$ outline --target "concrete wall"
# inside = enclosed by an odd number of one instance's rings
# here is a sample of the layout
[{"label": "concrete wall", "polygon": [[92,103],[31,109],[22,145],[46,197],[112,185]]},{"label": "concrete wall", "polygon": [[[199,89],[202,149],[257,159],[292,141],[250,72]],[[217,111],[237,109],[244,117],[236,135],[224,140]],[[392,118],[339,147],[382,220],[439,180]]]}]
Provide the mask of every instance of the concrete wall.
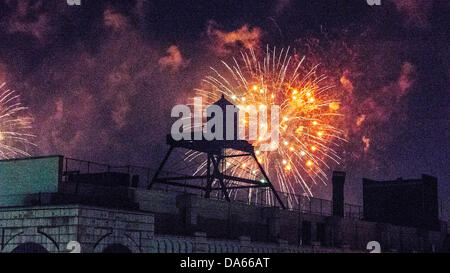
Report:
[{"label": "concrete wall", "polygon": [[[369,241],[379,241],[383,252],[423,252],[442,251],[446,233],[421,230],[413,228],[363,221],[356,219],[308,214],[269,207],[257,207],[244,204],[205,199],[187,195],[174,195],[158,192],[140,192],[136,191],[137,200],[141,200],[141,210],[122,210],[80,205],[71,205],[0,208],[0,252],[10,252],[26,243],[34,243],[41,246],[48,252],[69,252],[72,248],[68,246],[69,242],[74,241],[78,242],[82,252],[101,252],[111,246],[118,245],[135,253],[174,252],[178,253],[237,252],[255,253],[286,252],[300,253],[323,252],[367,252],[366,246]],[[304,222],[311,222],[311,240],[307,244],[302,236]],[[323,225],[324,239],[319,243],[318,225]],[[155,229],[159,222],[163,227],[174,226],[172,230],[168,228]],[[262,241],[258,234],[268,236]]]},{"label": "concrete wall", "polygon": [[88,253],[101,252],[109,246],[118,244],[135,253],[254,253],[297,252],[301,253],[320,252],[342,252],[344,249],[327,249],[316,246],[308,247],[300,247],[290,246],[287,241],[281,240],[276,243],[255,243],[248,237],[242,236],[237,240],[220,240],[207,237],[206,233],[197,232],[190,236],[154,235],[153,229],[154,225],[152,214],[81,206],[61,206],[18,208],[8,208],[0,209],[1,252],[6,253],[12,252],[15,248],[27,243],[33,243],[41,246],[47,251],[53,253],[70,252],[74,246],[68,242],[75,241],[79,243],[80,251]]},{"label": "concrete wall", "polygon": [[6,208],[0,209],[0,223],[1,247],[0,252],[10,252],[23,243],[35,243],[42,246],[49,252],[69,252],[68,247],[69,242],[76,241],[80,243],[81,252],[102,252],[106,246],[119,243],[134,252],[151,252],[153,248],[153,215],[146,213],[140,213],[74,205],[70,206],[17,208]]},{"label": "concrete wall", "polygon": [[328,248],[317,246],[295,246],[289,245],[286,241],[282,240],[276,243],[270,243],[252,242],[249,237],[242,236],[237,240],[222,240],[207,238],[205,233],[197,233],[192,237],[168,236],[155,235],[155,252],[162,253],[343,253],[345,252],[352,253],[363,252],[349,249],[350,248]]},{"label": "concrete wall", "polygon": [[[172,232],[168,229],[163,229],[155,234],[192,236],[196,232],[202,232],[210,239],[235,241],[242,237],[249,237],[253,246],[258,242],[263,244],[274,243],[285,241],[289,246],[304,248],[321,245],[321,249],[334,248],[362,251],[366,252],[367,243],[371,241],[379,241],[385,251],[419,252],[443,249],[446,233],[421,230],[415,228],[395,226],[390,224],[362,221],[356,218],[339,217],[302,213],[298,211],[281,210],[274,207],[260,207],[234,202],[229,203],[221,200],[206,199],[192,195],[180,194],[176,196],[171,196],[166,200],[176,200],[176,209],[172,203],[166,203],[167,207],[162,208],[162,212],[171,212],[164,217],[177,218],[179,230]],[[311,236],[310,242],[306,242],[302,236],[303,222],[309,222],[311,226],[310,232]],[[152,193],[151,196],[158,196],[154,199],[157,203],[164,199],[165,193]],[[153,206],[153,213],[155,213],[155,223],[161,216],[157,207]],[[323,228],[322,236],[319,236],[319,225]],[[150,197],[147,202],[152,203]]]}]

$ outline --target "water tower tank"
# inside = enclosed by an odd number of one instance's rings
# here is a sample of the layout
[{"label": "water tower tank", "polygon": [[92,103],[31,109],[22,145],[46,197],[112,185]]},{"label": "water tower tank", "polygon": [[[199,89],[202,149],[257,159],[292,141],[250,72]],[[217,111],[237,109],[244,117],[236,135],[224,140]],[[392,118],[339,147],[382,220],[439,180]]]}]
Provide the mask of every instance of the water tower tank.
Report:
[{"label": "water tower tank", "polygon": [[[212,105],[218,106],[222,109],[223,117],[223,134],[222,139],[224,140],[237,140],[238,138],[238,131],[239,109],[232,103],[226,99],[225,98],[223,94],[222,94],[221,98]],[[232,117],[233,124],[233,128],[229,128],[228,129],[226,119],[229,114],[231,119]],[[226,133],[228,131],[233,133],[228,137],[228,139]],[[208,117],[207,121],[208,121],[214,117],[214,112],[211,117]],[[207,109],[207,113],[208,112],[208,108],[212,107],[210,105]],[[233,111],[228,114],[227,116],[228,111]],[[212,130],[214,131],[215,129],[213,126]],[[231,139],[230,138],[231,135]]]}]

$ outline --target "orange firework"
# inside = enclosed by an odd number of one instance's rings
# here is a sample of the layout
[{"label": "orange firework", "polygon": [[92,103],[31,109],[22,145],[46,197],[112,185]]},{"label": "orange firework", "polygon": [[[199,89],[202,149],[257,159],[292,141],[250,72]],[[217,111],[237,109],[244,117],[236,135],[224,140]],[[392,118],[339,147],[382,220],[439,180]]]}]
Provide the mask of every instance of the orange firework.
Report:
[{"label": "orange firework", "polygon": [[[267,49],[262,60],[258,58],[253,50],[242,52],[240,60],[234,59],[232,65],[222,62],[225,67],[226,72],[222,74],[212,67],[214,74],[204,79],[202,88],[196,90],[196,95],[202,97],[205,107],[219,99],[222,94],[241,109],[245,109],[250,106],[270,109],[274,104],[280,107],[280,121],[277,129],[280,137],[276,151],[264,151],[259,147],[267,141],[260,136],[253,142],[258,160],[267,171],[272,182],[282,191],[297,194],[300,187],[309,197],[313,195],[311,186],[319,181],[326,184],[327,176],[325,169],[330,168],[328,161],[339,163],[340,158],[337,151],[343,132],[334,126],[336,118],[340,116],[338,112],[340,103],[336,98],[333,86],[328,83],[326,76],[318,73],[318,65],[308,69],[304,67],[304,58],[297,60],[289,53],[289,49],[282,49],[278,55],[275,49],[271,50]],[[253,162],[234,162],[230,160],[224,170],[237,175],[246,175],[256,180],[261,176]],[[260,129],[267,129],[271,124],[259,124]],[[250,123],[247,119],[240,122],[241,126]]]}]

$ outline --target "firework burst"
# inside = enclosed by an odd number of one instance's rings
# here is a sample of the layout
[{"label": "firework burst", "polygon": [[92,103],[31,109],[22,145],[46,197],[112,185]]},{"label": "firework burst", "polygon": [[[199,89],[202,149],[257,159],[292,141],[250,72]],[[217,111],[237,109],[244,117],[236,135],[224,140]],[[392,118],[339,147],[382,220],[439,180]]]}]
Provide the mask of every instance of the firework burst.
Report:
[{"label": "firework burst", "polygon": [[28,147],[35,146],[30,140],[35,136],[29,133],[31,128],[32,118],[26,115],[27,108],[22,105],[19,100],[20,96],[13,91],[5,88],[5,82],[0,85],[0,159],[6,159],[23,156],[30,156],[30,154],[26,151]]},{"label": "firework burst", "polygon": [[[268,47],[261,61],[252,49],[242,53],[239,59],[234,58],[231,65],[222,61],[226,71],[222,73],[212,67],[213,75],[204,78],[202,88],[196,89],[196,96],[201,96],[205,107],[219,99],[222,94],[241,109],[244,110],[250,105],[260,109],[265,108],[269,109],[274,105],[278,105],[280,109],[280,116],[279,129],[280,142],[276,151],[263,151],[259,148],[266,140],[260,136],[252,144],[255,148],[255,152],[259,161],[267,171],[270,179],[280,191],[291,193],[299,193],[300,189],[306,196],[313,196],[312,186],[318,183],[327,183],[327,174],[326,170],[330,168],[330,161],[339,164],[340,159],[338,152],[339,143],[342,139],[343,131],[335,127],[336,121],[339,116],[340,101],[336,99],[333,86],[327,82],[327,77],[318,73],[318,64],[309,68],[305,67],[305,57],[299,59],[289,53],[289,49],[281,49],[278,54],[275,48],[270,51]],[[226,172],[255,179],[262,178],[256,164],[249,161],[237,161],[229,160],[224,168]],[[271,124],[259,124],[259,133],[268,129]],[[240,120],[240,126],[248,125],[249,119]],[[194,158],[196,152],[191,151],[186,158]],[[203,172],[204,164],[196,172]]]}]

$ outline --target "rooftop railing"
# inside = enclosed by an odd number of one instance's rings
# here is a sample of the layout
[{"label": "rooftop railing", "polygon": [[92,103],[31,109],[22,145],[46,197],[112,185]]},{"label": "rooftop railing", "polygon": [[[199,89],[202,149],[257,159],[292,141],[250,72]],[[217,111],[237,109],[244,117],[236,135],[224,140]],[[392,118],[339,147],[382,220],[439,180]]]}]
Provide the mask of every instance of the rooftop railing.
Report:
[{"label": "rooftop railing", "polygon": [[[67,181],[68,176],[72,174],[83,174],[109,172],[117,172],[129,174],[130,178],[129,187],[138,188],[145,188],[149,185],[156,170],[147,167],[127,165],[125,166],[117,166],[70,158],[64,158],[64,162],[63,181]],[[323,199],[278,191],[277,192],[288,210],[304,213],[325,216],[332,216],[332,201]],[[268,188],[262,188],[258,189],[244,189],[234,190],[230,192],[230,196],[233,202],[238,202],[256,206],[267,207],[276,207],[277,203]],[[203,197],[203,191],[187,188],[182,188],[164,184],[155,184],[152,188],[152,190],[177,193],[186,193],[198,196]],[[344,217],[362,219],[363,215],[362,206],[351,204],[344,204]],[[210,199],[225,200],[221,191],[216,191],[210,195]],[[162,175],[183,175],[178,173],[162,171]],[[201,180],[196,183],[207,183]],[[187,179],[184,183],[188,183]]]}]

